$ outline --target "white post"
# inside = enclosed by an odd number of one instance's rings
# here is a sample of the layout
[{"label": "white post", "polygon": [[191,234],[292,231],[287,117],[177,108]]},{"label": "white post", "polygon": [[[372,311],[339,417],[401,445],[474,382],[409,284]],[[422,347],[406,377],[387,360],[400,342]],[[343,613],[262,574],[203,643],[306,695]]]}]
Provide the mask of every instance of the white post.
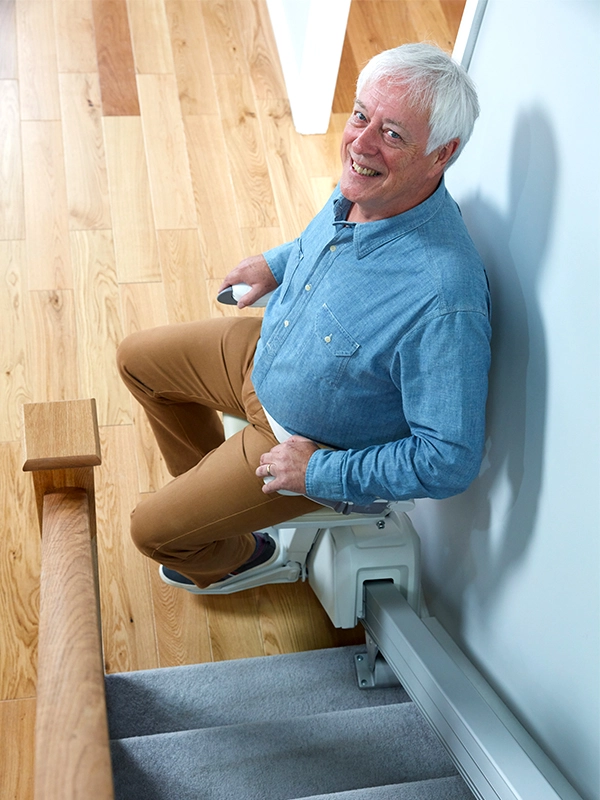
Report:
[{"label": "white post", "polygon": [[351,0],[266,0],[273,28],[295,127],[300,134],[312,134],[325,133],[328,127],[344,40]]}]

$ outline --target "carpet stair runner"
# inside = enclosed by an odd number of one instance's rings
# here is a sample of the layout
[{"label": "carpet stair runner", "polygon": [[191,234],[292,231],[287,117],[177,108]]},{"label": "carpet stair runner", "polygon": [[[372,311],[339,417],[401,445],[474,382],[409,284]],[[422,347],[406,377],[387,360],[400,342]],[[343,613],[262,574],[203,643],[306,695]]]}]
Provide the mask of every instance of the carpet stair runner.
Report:
[{"label": "carpet stair runner", "polygon": [[347,647],[319,651],[111,675],[105,677],[116,797],[121,800],[346,800],[474,800],[447,753],[403,688],[359,690],[354,669],[354,654],[365,648]]}]

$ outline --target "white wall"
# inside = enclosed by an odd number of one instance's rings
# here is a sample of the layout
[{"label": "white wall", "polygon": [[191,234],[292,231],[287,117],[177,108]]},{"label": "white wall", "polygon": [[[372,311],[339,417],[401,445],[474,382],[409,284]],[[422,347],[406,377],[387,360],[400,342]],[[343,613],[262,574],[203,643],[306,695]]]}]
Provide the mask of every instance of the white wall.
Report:
[{"label": "white wall", "polygon": [[423,540],[425,580],[431,611],[458,641],[586,800],[600,799],[599,761],[600,505],[600,317],[599,290],[600,157],[600,4],[595,0],[489,0],[469,70],[478,87],[483,110],[472,141],[446,178],[487,265],[494,300],[494,339],[485,462],[479,477],[465,495],[442,502],[421,501],[413,517]]}]

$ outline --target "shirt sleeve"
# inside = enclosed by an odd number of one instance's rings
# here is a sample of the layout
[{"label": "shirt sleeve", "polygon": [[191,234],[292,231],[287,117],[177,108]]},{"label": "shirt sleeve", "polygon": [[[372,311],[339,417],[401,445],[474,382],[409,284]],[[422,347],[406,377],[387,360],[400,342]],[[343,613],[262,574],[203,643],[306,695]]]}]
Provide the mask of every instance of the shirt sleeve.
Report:
[{"label": "shirt sleeve", "polygon": [[271,249],[263,253],[265,259],[278,284],[281,285],[290,254],[294,246],[294,240]]},{"label": "shirt sleeve", "polygon": [[397,351],[393,377],[399,389],[398,399],[410,429],[410,435],[403,439],[358,450],[317,450],[310,459],[306,475],[307,496],[367,504],[378,498],[393,500],[426,497],[440,499],[463,492],[477,475],[481,464],[485,434],[485,410],[490,353],[490,325],[486,314],[470,311],[456,311],[441,315],[419,325],[404,337]]}]

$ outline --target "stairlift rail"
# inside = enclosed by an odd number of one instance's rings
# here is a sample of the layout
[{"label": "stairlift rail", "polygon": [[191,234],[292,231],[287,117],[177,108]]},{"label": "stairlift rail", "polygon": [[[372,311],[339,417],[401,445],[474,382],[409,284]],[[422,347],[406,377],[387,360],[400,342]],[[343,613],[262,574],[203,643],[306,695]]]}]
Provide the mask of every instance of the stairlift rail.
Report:
[{"label": "stairlift rail", "polygon": [[24,470],[33,472],[42,538],[42,564],[40,584],[40,606],[35,745],[34,797],[38,800],[114,800],[106,709],[96,566],[93,466],[101,463],[94,401],[68,401],[63,403],[32,404],[24,407],[26,460]]},{"label": "stairlift rail", "polygon": [[582,800],[579,795],[504,704],[458,647],[433,617],[419,618],[403,596],[390,583],[374,582],[365,584],[365,614],[362,622],[367,632],[401,683],[446,746],[463,777],[476,797],[482,800]]}]

